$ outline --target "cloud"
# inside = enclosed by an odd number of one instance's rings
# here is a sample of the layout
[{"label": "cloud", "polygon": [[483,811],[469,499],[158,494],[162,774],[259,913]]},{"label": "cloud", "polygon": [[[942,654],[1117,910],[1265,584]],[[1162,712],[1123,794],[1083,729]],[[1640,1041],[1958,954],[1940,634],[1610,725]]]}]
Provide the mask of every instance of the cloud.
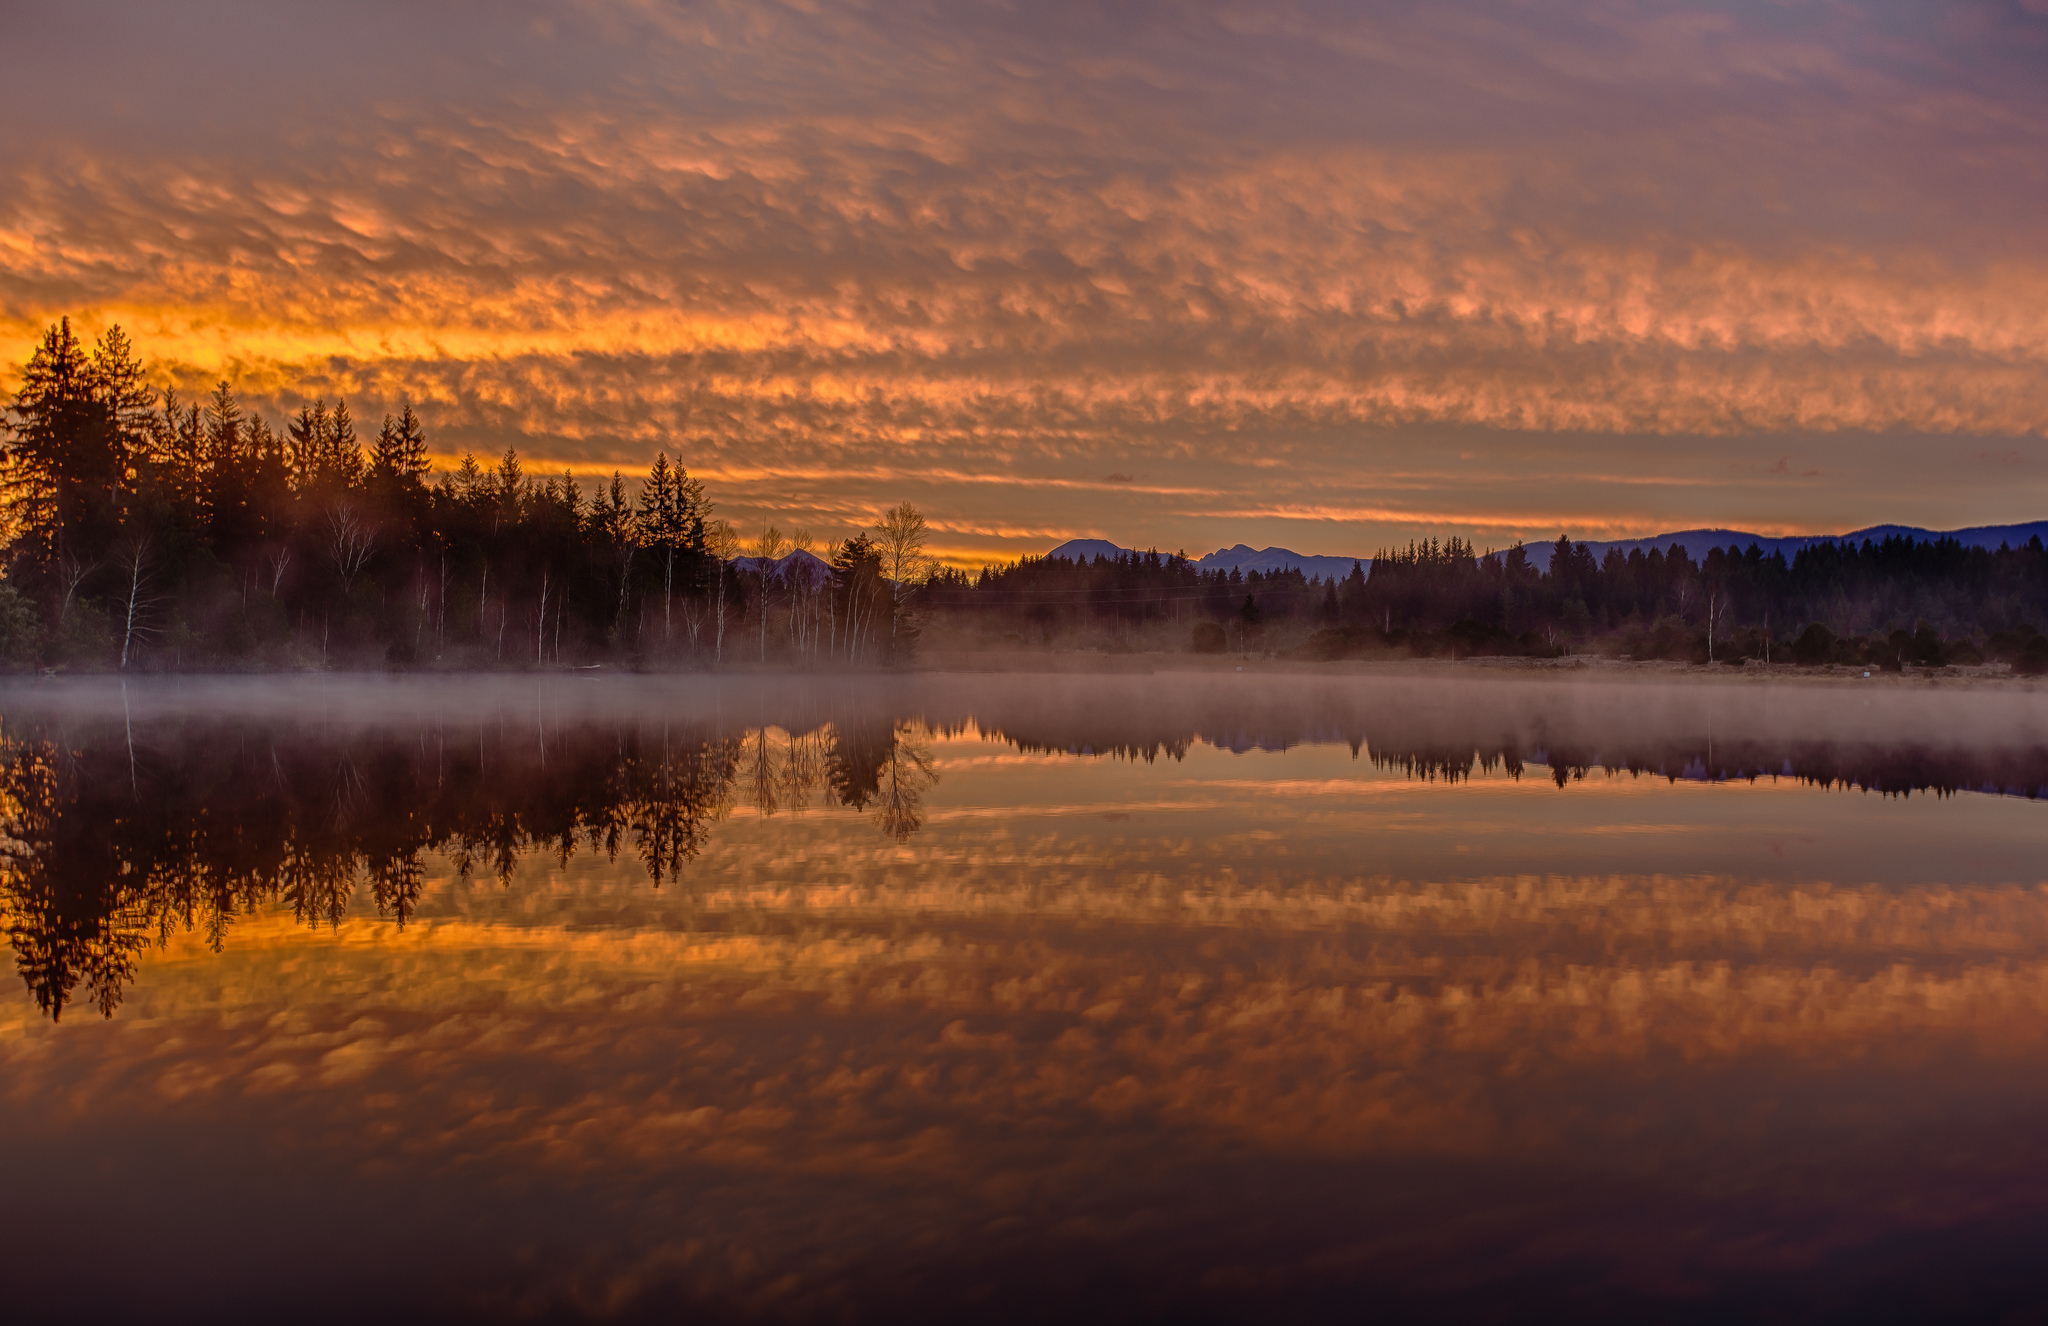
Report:
[{"label": "cloud", "polygon": [[[1445,7],[1398,15],[1320,4],[1178,7],[1114,17],[1085,5],[1034,7],[1033,23],[996,9],[534,4],[520,22],[482,23],[459,61],[421,38],[453,18],[368,8],[338,42],[380,52],[375,76],[358,86],[346,61],[185,104],[156,83],[203,30],[233,33],[243,63],[305,65],[282,31],[227,5],[209,29],[121,29],[83,84],[32,71],[9,94],[31,128],[0,151],[0,330],[20,344],[61,311],[123,322],[185,387],[229,375],[274,411],[345,391],[372,415],[409,390],[444,449],[521,447],[542,463],[638,467],[661,447],[711,471],[732,510],[844,523],[912,486],[935,512],[987,526],[987,504],[947,474],[1075,483],[1136,465],[1188,487],[1277,495],[1245,466],[1262,459],[1364,492],[1443,429],[1487,433],[1491,473],[1575,519],[1635,523],[1717,507],[1715,523],[1780,517],[1737,487],[1685,494],[1728,446],[1854,455],[1871,435],[2031,442],[2048,428],[2048,276],[2033,220],[2048,197],[2038,19],[1983,9],[1968,23],[1905,15],[1844,31],[1827,10]],[[1006,493],[1032,527],[1126,525],[1119,538],[1182,543],[1240,518],[1051,491]],[[1930,456],[1867,472],[1834,497],[1848,522],[2048,497],[1969,485],[1929,496]],[[1628,443],[1651,491],[1583,485],[1592,438]],[[1395,515],[1363,517],[1355,541],[1421,524],[1469,480],[1447,474]],[[873,476],[834,501],[775,476],[843,466]],[[165,121],[137,135],[94,99],[162,101]],[[76,50],[75,19],[32,22],[25,52]]]}]

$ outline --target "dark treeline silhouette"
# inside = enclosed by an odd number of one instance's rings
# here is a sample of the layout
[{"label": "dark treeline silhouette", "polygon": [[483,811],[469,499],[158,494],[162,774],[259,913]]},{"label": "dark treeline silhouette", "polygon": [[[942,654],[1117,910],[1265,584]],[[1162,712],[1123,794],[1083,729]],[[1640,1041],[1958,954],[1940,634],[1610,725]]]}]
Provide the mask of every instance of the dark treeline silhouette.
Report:
[{"label": "dark treeline silhouette", "polygon": [[544,668],[599,663],[679,668],[737,663],[866,666],[905,662],[926,629],[995,646],[1074,644],[1293,654],[1304,658],[1604,654],[1704,662],[1762,661],[1888,667],[2004,662],[2025,673],[2048,671],[2048,557],[2039,543],[1987,551],[1948,540],[1812,545],[1790,559],[1755,547],[1595,554],[1561,537],[1542,571],[1521,546],[1483,554],[1457,537],[1385,551],[1336,580],[1280,572],[1203,571],[1179,553],[1079,560],[1030,558],[970,575],[929,565],[923,517],[907,504],[815,557],[807,535],[765,528],[748,547],[714,511],[701,483],[663,454],[636,480],[617,473],[588,493],[573,475],[531,476],[511,450],[488,467],[469,455],[443,474],[431,469],[425,425],[408,403],[364,437],[344,401],[314,401],[275,427],[221,383],[202,401],[154,390],[120,327],[84,346],[64,320],[46,331],[24,368],[0,465],[8,518],[0,607],[0,666],[124,670],[341,667]]},{"label": "dark treeline silhouette", "polygon": [[2048,558],[2038,538],[2019,548],[1979,549],[1945,538],[1927,542],[1894,536],[1879,542],[1817,544],[1789,559],[1756,547],[1715,549],[1697,561],[1682,547],[1595,556],[1591,547],[1561,537],[1541,570],[1522,546],[1483,554],[1456,537],[1384,551],[1338,580],[1309,579],[1300,572],[1203,571],[1182,555],[1150,553],[1090,559],[1030,559],[969,575],[947,571],[934,576],[919,603],[928,614],[1017,643],[1090,633],[1105,640],[1176,639],[1199,652],[1286,652],[1309,658],[1510,655],[1553,657],[1572,651],[1697,662],[1839,664],[1887,668],[2001,662],[2027,673],[2048,672],[2048,642],[2031,623],[2048,617]]},{"label": "dark treeline silhouette", "polygon": [[6,807],[0,851],[0,900],[20,974],[43,1008],[58,1017],[80,985],[104,1015],[115,1009],[143,951],[176,930],[199,928],[218,949],[237,917],[284,903],[308,925],[337,925],[362,898],[376,914],[405,924],[420,901],[428,853],[444,853],[463,876],[480,867],[508,882],[522,856],[541,851],[563,863],[580,851],[637,857],[655,886],[674,881],[707,844],[713,826],[741,803],[770,814],[819,804],[870,813],[881,832],[902,841],[922,827],[922,798],[935,779],[922,733],[869,715],[803,732],[757,729],[726,735],[679,725],[579,725],[555,732],[504,724],[310,733],[299,725],[232,720],[70,723],[9,718],[0,732],[0,792]]},{"label": "dark treeline silhouette", "polygon": [[1202,570],[1183,555],[1153,551],[1110,559],[1025,558],[1006,565],[984,567],[977,577],[950,568],[934,572],[919,597],[919,607],[936,618],[986,619],[1023,641],[1050,642],[1059,633],[1079,626],[1126,631],[1161,625],[1180,628],[1213,622],[1250,623],[1313,616],[1325,589],[1296,570],[1272,573]]},{"label": "dark treeline silhouette", "polygon": [[243,406],[225,381],[202,401],[151,389],[131,342],[114,326],[88,349],[64,320],[45,333],[27,364],[7,422],[11,442],[0,465],[9,520],[0,608],[0,665],[120,670],[340,666],[542,667],[605,660],[680,667],[746,659],[881,664],[903,656],[914,639],[904,592],[922,551],[922,521],[907,505],[888,515],[874,537],[861,533],[810,558],[806,540],[766,530],[749,557],[696,480],[663,453],[637,482],[617,473],[587,494],[573,475],[530,476],[511,450],[489,467],[466,455],[450,473],[432,472],[425,427],[408,402],[365,438],[344,401],[314,401],[278,427]]}]

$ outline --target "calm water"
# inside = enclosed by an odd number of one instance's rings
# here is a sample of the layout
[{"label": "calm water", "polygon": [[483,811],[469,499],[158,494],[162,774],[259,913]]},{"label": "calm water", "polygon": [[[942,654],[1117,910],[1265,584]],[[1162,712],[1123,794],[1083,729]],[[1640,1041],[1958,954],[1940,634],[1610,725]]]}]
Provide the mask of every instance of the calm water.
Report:
[{"label": "calm water", "polygon": [[2036,1316],[2048,1200],[2048,694],[1903,686],[1640,685],[1165,675],[1150,677],[924,676],[850,682],[651,679],[40,686],[0,693],[12,993],[0,1004],[0,1152],[10,1188],[0,1245],[17,1311],[213,1320],[290,1305],[293,1319],[801,1320],[1004,1318],[1525,1320],[1545,1310],[1618,1321]]}]

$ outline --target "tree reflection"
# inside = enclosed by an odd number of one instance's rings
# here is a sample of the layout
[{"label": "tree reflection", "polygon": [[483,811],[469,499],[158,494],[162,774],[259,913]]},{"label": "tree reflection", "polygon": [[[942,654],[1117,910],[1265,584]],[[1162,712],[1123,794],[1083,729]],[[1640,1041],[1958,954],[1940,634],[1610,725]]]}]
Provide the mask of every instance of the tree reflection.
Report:
[{"label": "tree reflection", "polygon": [[934,768],[930,735],[921,725],[905,724],[898,726],[878,771],[875,819],[883,833],[899,842],[905,842],[924,826],[923,800],[925,793],[939,780]]},{"label": "tree reflection", "polygon": [[146,946],[195,928],[218,950],[238,916],[282,905],[303,925],[338,927],[365,893],[376,914],[406,925],[421,905],[427,852],[444,852],[461,874],[486,873],[508,882],[521,859],[543,849],[563,863],[582,850],[638,858],[655,887],[679,880],[735,805],[745,802],[764,815],[803,811],[828,790],[828,801],[873,814],[883,833],[904,842],[922,826],[922,797],[935,781],[928,733],[913,724],[822,725],[804,733],[763,726],[735,736],[675,725],[588,726],[524,737],[494,727],[400,732],[366,728],[317,733],[264,723],[173,721],[145,728],[123,719],[106,728],[7,720],[0,732],[0,898],[19,970],[41,1008],[56,1019],[83,990],[104,1015],[113,1014]]},{"label": "tree reflection", "polygon": [[336,927],[365,904],[403,927],[421,908],[428,852],[443,853],[459,872],[509,880],[521,860],[544,850],[563,863],[582,851],[637,859],[656,888],[679,881],[736,806],[768,817],[836,805],[864,814],[886,838],[905,843],[922,830],[936,774],[934,733],[968,733],[1054,757],[1105,756],[1141,763],[1184,759],[1197,741],[1235,752],[1335,743],[1404,777],[1458,783],[1496,770],[1515,777],[1539,766],[1564,790],[1593,771],[1703,780],[1782,778],[1896,794],[1977,790],[2039,796],[2048,793],[2048,752],[2034,745],[1886,742],[1875,731],[1851,740],[1790,739],[1751,730],[1690,735],[1557,713],[1267,703],[1261,710],[1190,706],[1175,718],[1138,706],[1017,706],[998,696],[974,708],[787,705],[811,725],[763,723],[737,731],[689,721],[587,721],[544,732],[535,720],[411,726],[346,725],[318,728],[276,720],[181,715],[148,721],[11,716],[0,723],[0,907],[23,981],[53,1019],[81,997],[111,1016],[147,945],[193,930],[219,949],[240,915],[284,907],[303,925]]},{"label": "tree reflection", "polygon": [[76,753],[52,740],[9,743],[4,764],[5,865],[8,932],[22,977],[42,1008],[57,1016],[73,990],[83,985],[102,1014],[111,1016],[160,917],[149,908],[113,839],[98,831],[90,814],[67,813],[84,801],[86,784]]}]

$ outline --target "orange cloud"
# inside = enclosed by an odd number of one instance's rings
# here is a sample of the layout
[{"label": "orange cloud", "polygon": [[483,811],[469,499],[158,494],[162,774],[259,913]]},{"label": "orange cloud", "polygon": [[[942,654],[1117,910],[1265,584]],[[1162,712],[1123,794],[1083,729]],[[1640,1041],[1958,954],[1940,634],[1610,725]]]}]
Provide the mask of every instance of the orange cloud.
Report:
[{"label": "orange cloud", "polygon": [[[2023,83],[1909,77],[1873,47],[1727,15],[1704,27],[1616,10],[1547,25],[1531,14],[1375,16],[1303,3],[1258,18],[1219,8],[1082,41],[1083,15],[1025,37],[992,20],[891,17],[826,6],[805,20],[716,9],[682,23],[647,8],[616,12],[593,29],[595,67],[634,72],[603,87],[540,80],[516,99],[454,72],[444,100],[358,105],[232,149],[197,135],[149,153],[87,123],[0,158],[0,332],[21,345],[59,313],[128,324],[166,379],[193,390],[226,375],[273,411],[345,392],[374,414],[409,391],[446,452],[517,445],[543,467],[636,468],[661,447],[717,479],[733,514],[838,526],[863,509],[909,491],[964,530],[989,528],[993,485],[1020,529],[1112,529],[1128,543],[1279,537],[1296,521],[1339,521],[1351,552],[1442,519],[1524,534],[1650,532],[1660,523],[1859,524],[1884,515],[1939,523],[2048,497],[2048,480],[1944,465],[1941,438],[2040,439],[2048,425],[2048,271],[2032,238],[2040,123]],[[1710,457],[1795,436],[1818,461],[1865,455],[1872,436],[1914,439],[1817,498],[1731,484]],[[1383,478],[1448,430],[1485,437],[1484,472],[1519,495],[1510,506],[1456,470],[1420,482],[1413,505],[1374,499]],[[1257,465],[1315,474],[1331,514],[1301,510]],[[1176,500],[1215,491],[1252,499],[1221,511]],[[1108,492],[1096,477],[1136,469],[1154,482]],[[989,534],[976,547],[1023,551],[1028,539]]]}]

